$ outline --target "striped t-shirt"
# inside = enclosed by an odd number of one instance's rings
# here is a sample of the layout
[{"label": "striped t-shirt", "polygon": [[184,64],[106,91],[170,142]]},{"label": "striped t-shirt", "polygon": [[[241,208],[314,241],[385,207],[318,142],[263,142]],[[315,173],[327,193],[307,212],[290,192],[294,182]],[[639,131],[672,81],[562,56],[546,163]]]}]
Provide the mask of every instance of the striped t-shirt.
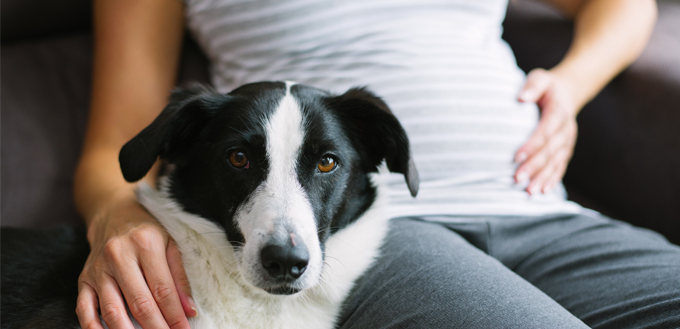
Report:
[{"label": "striped t-shirt", "polygon": [[460,216],[511,215],[537,215],[580,212],[579,205],[566,201],[561,186],[552,193],[530,197],[512,178],[517,165],[513,163],[514,154],[530,135],[538,121],[538,108],[533,104],[520,104],[516,98],[526,76],[518,68],[511,50],[501,38],[501,25],[508,0],[185,0],[188,25],[210,59],[213,83],[218,90],[226,92],[243,84],[263,80],[291,80],[340,93],[353,86],[366,86],[384,99],[402,123],[410,138],[413,154],[421,179],[420,190],[416,199],[411,198],[401,176],[395,175],[387,179],[391,216],[455,215]]}]

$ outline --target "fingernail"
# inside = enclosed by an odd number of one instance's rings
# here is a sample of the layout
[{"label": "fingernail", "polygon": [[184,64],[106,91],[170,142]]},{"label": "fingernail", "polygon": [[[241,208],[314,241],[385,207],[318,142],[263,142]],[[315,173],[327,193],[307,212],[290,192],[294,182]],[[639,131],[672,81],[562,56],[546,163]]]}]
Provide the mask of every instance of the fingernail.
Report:
[{"label": "fingernail", "polygon": [[528,192],[529,192],[530,196],[531,194],[532,196],[537,194],[538,192],[538,188],[535,186],[534,186],[530,188]]},{"label": "fingernail", "polygon": [[520,172],[517,176],[517,183],[519,184],[523,183],[529,178],[527,173],[525,172]]},{"label": "fingernail", "polygon": [[523,162],[528,158],[527,153],[523,152],[521,152],[516,156],[515,161],[515,163],[519,163]]},{"label": "fingernail", "polygon": [[525,90],[521,92],[518,98],[522,101],[528,101],[531,99],[533,99],[533,92],[529,90]]},{"label": "fingernail", "polygon": [[188,315],[188,317],[193,318],[198,316],[198,313],[196,305],[192,297],[187,297],[187,300],[191,309],[194,311],[193,315],[191,314]]}]

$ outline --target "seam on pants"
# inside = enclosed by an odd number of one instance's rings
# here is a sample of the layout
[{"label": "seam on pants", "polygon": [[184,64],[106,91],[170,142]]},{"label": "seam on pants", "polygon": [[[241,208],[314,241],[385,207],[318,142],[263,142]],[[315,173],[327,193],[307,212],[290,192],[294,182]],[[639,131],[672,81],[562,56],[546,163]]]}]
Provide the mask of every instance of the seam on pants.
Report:
[{"label": "seam on pants", "polygon": [[547,242],[542,245],[537,247],[532,251],[526,254],[514,267],[510,269],[514,272],[528,261],[528,259],[532,257],[538,253],[543,251],[546,247],[552,246],[576,235],[580,234],[605,227],[609,227],[612,225],[609,223],[601,223],[588,227],[579,229],[551,240]]},{"label": "seam on pants", "polygon": [[488,255],[495,258],[493,255],[492,244],[492,239],[491,226],[489,221],[486,221],[485,225],[487,226],[486,246],[488,251]]}]

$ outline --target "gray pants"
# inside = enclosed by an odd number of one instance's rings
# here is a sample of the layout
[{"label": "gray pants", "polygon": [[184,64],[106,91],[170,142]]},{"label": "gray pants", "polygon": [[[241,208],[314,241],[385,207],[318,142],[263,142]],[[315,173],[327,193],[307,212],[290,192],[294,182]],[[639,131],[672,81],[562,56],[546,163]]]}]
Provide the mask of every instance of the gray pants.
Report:
[{"label": "gray pants", "polygon": [[349,297],[340,319],[340,328],[585,328],[680,328],[680,247],[670,244],[659,234],[600,216],[569,216],[519,218],[515,217],[458,219],[451,217],[428,218],[428,222],[413,218],[394,219],[381,256],[376,263],[357,283]]}]

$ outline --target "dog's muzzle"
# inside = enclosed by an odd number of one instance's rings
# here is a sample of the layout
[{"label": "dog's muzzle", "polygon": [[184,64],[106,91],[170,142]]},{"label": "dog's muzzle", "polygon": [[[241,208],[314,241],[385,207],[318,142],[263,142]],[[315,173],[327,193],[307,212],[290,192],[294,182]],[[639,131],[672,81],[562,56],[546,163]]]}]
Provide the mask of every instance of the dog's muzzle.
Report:
[{"label": "dog's muzzle", "polygon": [[296,241],[295,233],[290,233],[289,238],[282,241],[279,239],[273,239],[261,249],[260,256],[261,262],[263,267],[267,272],[272,280],[283,285],[273,288],[267,289],[268,292],[274,294],[293,294],[300,291],[288,285],[298,279],[305,271],[309,262],[309,253],[306,247],[301,241]]}]

